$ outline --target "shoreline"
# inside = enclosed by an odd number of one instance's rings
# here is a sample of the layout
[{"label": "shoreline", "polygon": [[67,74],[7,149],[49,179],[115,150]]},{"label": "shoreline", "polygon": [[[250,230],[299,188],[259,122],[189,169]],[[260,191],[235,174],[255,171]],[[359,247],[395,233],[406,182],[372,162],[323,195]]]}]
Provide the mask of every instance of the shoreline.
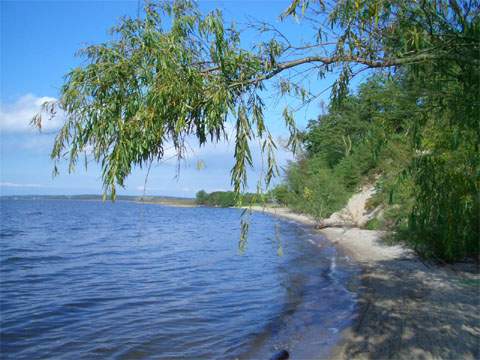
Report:
[{"label": "shoreline", "polygon": [[[475,264],[462,263],[446,266],[442,266],[421,260],[412,250],[400,245],[387,245],[381,239],[387,232],[354,228],[331,228],[316,230],[357,263],[361,269],[359,285],[355,291],[358,295],[357,310],[352,324],[342,332],[340,341],[334,348],[329,358],[337,360],[346,359],[382,359],[386,358],[405,359],[480,359],[480,275]],[[253,206],[248,209],[295,221],[311,227],[317,223],[309,216],[295,213],[286,208]]]}]

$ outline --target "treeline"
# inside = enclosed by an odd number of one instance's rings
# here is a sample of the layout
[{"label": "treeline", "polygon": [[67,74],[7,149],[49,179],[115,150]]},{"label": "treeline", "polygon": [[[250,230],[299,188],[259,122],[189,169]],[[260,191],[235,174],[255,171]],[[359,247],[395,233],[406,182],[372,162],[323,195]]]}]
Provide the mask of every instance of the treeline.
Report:
[{"label": "treeline", "polygon": [[451,72],[443,77],[441,68],[423,72],[406,71],[398,72],[394,76],[376,75],[360,86],[357,92],[348,96],[343,102],[331,105],[327,113],[310,122],[303,136],[304,153],[287,167],[284,183],[273,190],[276,201],[301,212],[324,218],[343,207],[351,195],[366,183],[375,184],[377,192],[367,205],[372,208],[381,207],[381,215],[368,223],[367,228],[393,230],[397,238],[407,242],[424,255],[451,261],[470,256],[478,257],[480,237],[479,225],[480,159],[479,90],[474,86],[479,71],[467,74],[453,65],[442,70]]},{"label": "treeline", "polygon": [[[195,206],[195,199],[189,198],[166,196],[146,196],[118,195],[115,200],[122,201],[139,202],[148,203],[178,206]],[[90,194],[82,194],[80,195],[14,195],[0,196],[0,200],[88,200],[103,201],[105,200],[102,195]]]},{"label": "treeline", "polygon": [[267,200],[267,195],[263,195],[254,193],[246,193],[237,195],[232,191],[218,191],[210,193],[205,192],[204,190],[201,190],[196,193],[196,204],[200,205],[222,207],[229,207],[245,205],[246,206],[257,204],[264,204]]}]

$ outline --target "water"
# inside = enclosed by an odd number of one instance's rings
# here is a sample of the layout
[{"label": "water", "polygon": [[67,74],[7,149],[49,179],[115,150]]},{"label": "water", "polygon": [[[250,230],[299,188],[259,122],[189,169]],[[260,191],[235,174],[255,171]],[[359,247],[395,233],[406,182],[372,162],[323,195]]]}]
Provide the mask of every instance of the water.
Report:
[{"label": "water", "polygon": [[260,213],[252,213],[247,248],[242,255],[238,248],[241,211],[236,209],[180,208],[120,202],[114,204],[91,201],[3,200],[1,206],[0,269],[1,357],[5,359],[84,359],[101,358],[124,359],[203,359],[268,358],[277,350],[287,348],[296,359],[326,354],[338,340],[339,332],[348,325],[354,311],[355,297],[346,288],[357,272],[356,268],[324,239],[307,228]]}]

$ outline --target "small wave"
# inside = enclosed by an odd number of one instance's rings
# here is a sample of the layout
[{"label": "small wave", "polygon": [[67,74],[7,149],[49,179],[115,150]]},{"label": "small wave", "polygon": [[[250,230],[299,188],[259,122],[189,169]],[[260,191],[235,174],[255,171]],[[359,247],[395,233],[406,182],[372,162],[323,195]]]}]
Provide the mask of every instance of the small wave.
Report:
[{"label": "small wave", "polygon": [[65,257],[57,256],[10,256],[1,261],[3,265],[11,265],[21,263],[26,263],[30,264],[38,262],[52,262],[63,261]]},{"label": "small wave", "polygon": [[329,329],[332,334],[337,334],[339,331],[339,329],[337,328],[331,328]]},{"label": "small wave", "polygon": [[0,238],[4,238],[13,237],[24,234],[26,232],[19,230],[4,230],[0,232]]},{"label": "small wave", "polygon": [[[319,235],[293,222],[280,222],[278,235],[271,228],[278,220],[266,216],[256,219],[249,235],[249,248],[243,256],[238,256],[237,249],[239,225],[237,210],[211,209],[196,209],[180,214],[176,209],[151,207],[151,219],[137,226],[135,210],[139,209],[136,204],[104,206],[88,202],[74,202],[62,221],[58,221],[59,211],[69,202],[49,203],[41,209],[20,207],[10,214],[0,235],[9,239],[0,242],[2,287],[3,331],[28,337],[3,339],[2,348],[12,358],[37,358],[154,357],[160,359],[183,358],[226,358],[225,353],[235,358],[245,353],[251,354],[248,358],[270,358],[272,348],[287,344],[294,357],[301,358],[303,348],[318,346],[318,329],[322,330],[329,341],[334,338],[329,329],[342,329],[342,319],[350,316],[352,296],[340,290],[346,279],[343,259]],[[280,236],[285,254],[279,258],[271,243]],[[28,220],[41,215],[41,221]],[[310,335],[316,342],[309,343]]]},{"label": "small wave", "polygon": [[77,231],[86,229],[84,228],[86,227],[79,226],[72,226],[67,229],[71,231]]},{"label": "small wave", "polygon": [[330,271],[332,274],[336,272],[337,267],[336,258],[334,255],[331,259],[330,267]]}]

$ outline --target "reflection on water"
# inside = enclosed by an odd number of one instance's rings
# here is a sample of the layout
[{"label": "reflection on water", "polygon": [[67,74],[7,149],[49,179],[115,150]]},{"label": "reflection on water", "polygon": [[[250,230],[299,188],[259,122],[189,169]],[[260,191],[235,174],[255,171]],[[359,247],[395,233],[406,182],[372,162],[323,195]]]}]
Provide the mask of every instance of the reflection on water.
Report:
[{"label": "reflection on water", "polygon": [[129,358],[184,359],[267,358],[278,349],[288,349],[294,358],[305,358],[326,353],[338,339],[338,332],[348,324],[354,309],[354,296],[346,290],[346,284],[353,279],[357,269],[323,239],[306,228],[262,214],[251,214],[247,245],[243,253],[238,252],[241,211],[235,209],[177,208],[121,202],[111,203],[72,201],[9,201],[1,201],[0,264],[1,358],[24,359],[51,358]]}]

